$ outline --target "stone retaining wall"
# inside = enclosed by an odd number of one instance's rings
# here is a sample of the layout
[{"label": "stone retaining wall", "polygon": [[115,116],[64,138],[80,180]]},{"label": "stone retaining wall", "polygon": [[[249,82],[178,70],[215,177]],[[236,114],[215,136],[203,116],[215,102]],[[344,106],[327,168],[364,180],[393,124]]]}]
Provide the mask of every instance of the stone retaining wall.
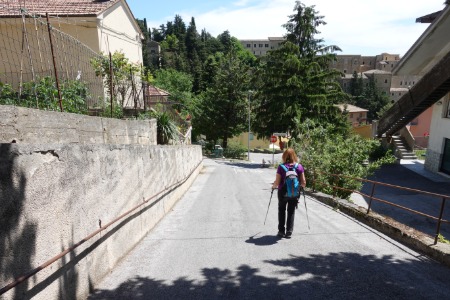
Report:
[{"label": "stone retaining wall", "polygon": [[59,143],[98,144],[129,144],[156,145],[156,120],[121,120],[108,118],[94,117],[70,113],[64,113],[51,111],[47,111],[11,106],[0,105],[0,143],[28,143],[32,144]]},{"label": "stone retaining wall", "polygon": [[[202,147],[193,145],[173,146],[156,146],[156,121],[124,121],[53,112],[40,111],[9,106],[0,106],[0,289],[18,277],[40,266],[65,250],[75,245],[79,246],[0,297],[2,299],[85,299],[92,288],[162,219],[189,187],[202,167]],[[110,222],[138,205],[142,205],[122,219],[107,227]],[[88,240],[83,239],[100,229],[104,229]]]}]

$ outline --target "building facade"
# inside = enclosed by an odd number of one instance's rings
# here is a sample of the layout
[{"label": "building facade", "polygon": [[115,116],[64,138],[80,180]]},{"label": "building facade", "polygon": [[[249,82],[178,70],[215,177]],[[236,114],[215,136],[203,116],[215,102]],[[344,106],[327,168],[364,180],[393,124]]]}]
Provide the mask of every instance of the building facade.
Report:
[{"label": "building facade", "polygon": [[240,40],[240,42],[244,48],[248,50],[257,57],[261,57],[267,55],[268,51],[278,49],[285,40],[283,37],[269,37],[266,39],[252,39]]}]

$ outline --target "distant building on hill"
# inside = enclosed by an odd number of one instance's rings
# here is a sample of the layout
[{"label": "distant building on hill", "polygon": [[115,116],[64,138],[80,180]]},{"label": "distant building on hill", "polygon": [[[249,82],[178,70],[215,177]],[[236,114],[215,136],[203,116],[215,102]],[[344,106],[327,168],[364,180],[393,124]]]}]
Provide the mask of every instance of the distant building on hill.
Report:
[{"label": "distant building on hill", "polygon": [[274,50],[280,47],[282,42],[286,39],[282,37],[269,37],[266,39],[251,39],[239,40],[243,47],[248,50],[256,56],[258,57],[265,56],[269,50]]}]

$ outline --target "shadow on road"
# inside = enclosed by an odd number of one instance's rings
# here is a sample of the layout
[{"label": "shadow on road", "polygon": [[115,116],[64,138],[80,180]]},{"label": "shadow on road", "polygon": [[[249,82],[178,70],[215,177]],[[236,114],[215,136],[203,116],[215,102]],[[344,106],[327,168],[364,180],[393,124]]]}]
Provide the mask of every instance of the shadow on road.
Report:
[{"label": "shadow on road", "polygon": [[268,246],[276,244],[281,238],[277,236],[273,235],[268,235],[255,238],[255,237],[257,234],[248,238],[245,242],[248,243],[253,244],[257,246]]},{"label": "shadow on road", "polygon": [[[236,270],[213,268],[202,268],[203,280],[195,280],[185,277],[181,277],[172,282],[149,277],[136,277],[120,284],[115,290],[97,290],[87,299],[244,299],[401,299],[422,299],[447,298],[450,292],[449,280],[450,276],[450,270],[433,262],[427,261],[414,262],[405,260],[396,260],[389,256],[362,255],[358,253],[331,253],[327,255],[314,255],[307,257],[300,257],[292,256],[285,259],[264,261],[272,269],[278,269],[269,275],[261,273],[259,269],[244,265],[239,266]],[[285,281],[277,278],[277,274],[289,275],[290,279]],[[262,241],[269,239],[263,236]],[[439,278],[433,280],[428,278]]]},{"label": "shadow on road", "polygon": [[214,161],[218,164],[220,164],[235,167],[239,168],[250,169],[266,169],[269,167],[263,167],[262,164],[245,162],[234,161],[216,160]]}]

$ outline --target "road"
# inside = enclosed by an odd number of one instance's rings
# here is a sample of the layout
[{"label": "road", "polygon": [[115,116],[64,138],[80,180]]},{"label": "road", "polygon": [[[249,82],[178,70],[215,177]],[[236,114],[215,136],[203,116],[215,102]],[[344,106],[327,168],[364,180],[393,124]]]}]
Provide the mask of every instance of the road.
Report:
[{"label": "road", "polygon": [[447,298],[450,293],[450,269],[435,262],[398,243],[378,232],[311,198],[306,198],[310,225],[309,231],[303,201],[297,210],[293,237],[289,239],[277,239],[277,202],[275,192],[270,206],[267,222],[263,224],[269,200],[271,183],[275,176],[275,169],[260,168],[259,164],[235,163],[225,160],[204,159],[204,169],[189,190],[173,209],[111,273],[90,295],[89,299],[417,299]]}]

